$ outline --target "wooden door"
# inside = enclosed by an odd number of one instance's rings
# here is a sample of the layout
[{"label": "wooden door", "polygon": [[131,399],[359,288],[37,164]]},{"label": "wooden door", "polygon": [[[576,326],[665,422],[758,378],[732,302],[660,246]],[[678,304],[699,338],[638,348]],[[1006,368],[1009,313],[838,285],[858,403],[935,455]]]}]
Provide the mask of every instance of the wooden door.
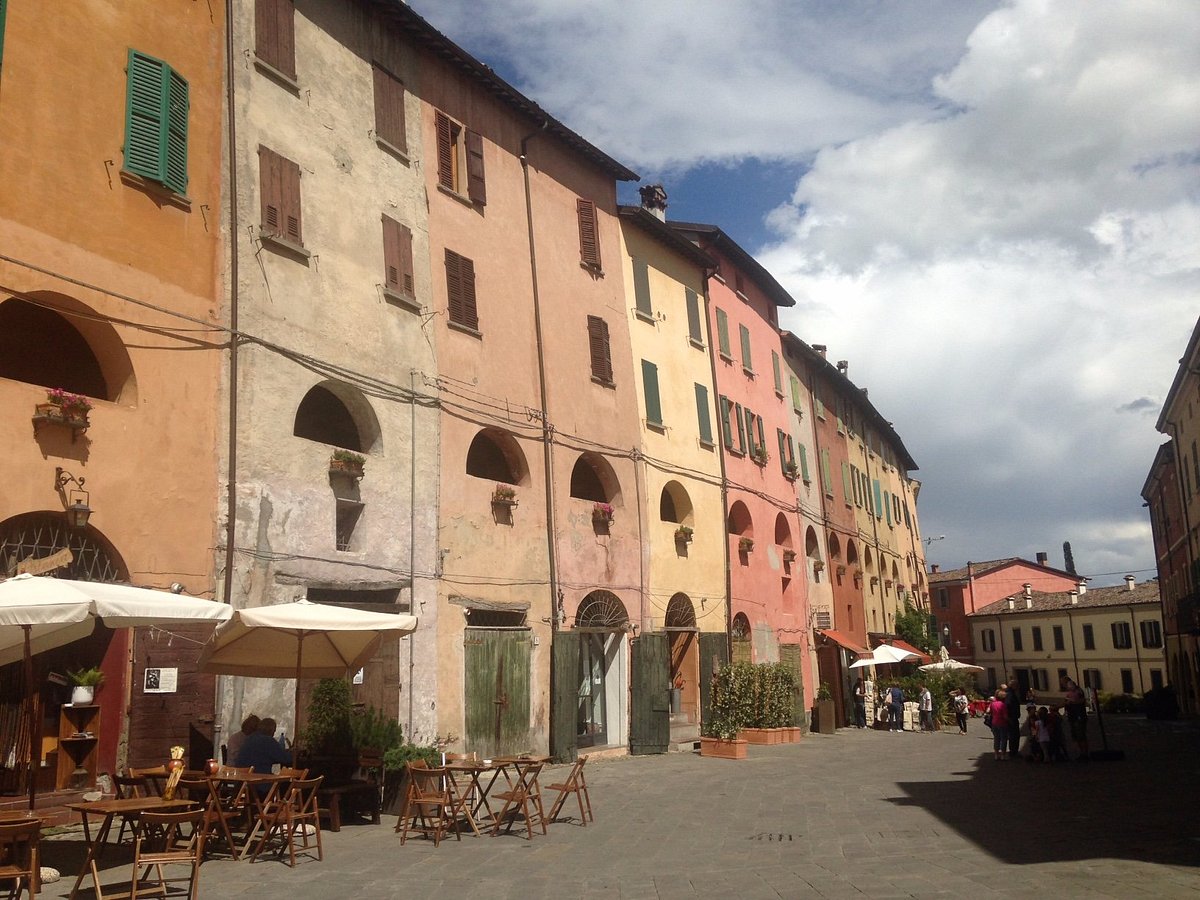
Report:
[{"label": "wooden door", "polygon": [[702,632],[699,636],[699,648],[701,719],[702,725],[709,720],[711,712],[712,681],[715,674],[729,659],[729,643],[725,632]]},{"label": "wooden door", "polygon": [[559,631],[554,634],[552,649],[551,674],[550,753],[556,762],[573,762],[577,755],[577,715],[579,706],[578,683],[581,635],[577,632]]},{"label": "wooden door", "polygon": [[376,653],[363,667],[363,676],[361,684],[352,684],[352,698],[354,703],[381,710],[388,718],[399,718],[400,648],[400,638],[396,636],[383,638]]},{"label": "wooden door", "polygon": [[780,649],[780,661],[792,670],[796,683],[796,688],[793,700],[793,710],[794,722],[801,727],[806,726],[805,705],[805,696],[803,678],[803,658],[801,644],[781,644]]},{"label": "wooden door", "polygon": [[464,634],[464,696],[466,749],[487,757],[514,755],[530,751],[529,737],[531,634],[528,630],[467,628]]},{"label": "wooden door", "polygon": [[667,634],[644,634],[631,642],[631,688],[630,751],[632,755],[663,753],[667,752],[670,736],[669,709],[669,666],[670,658]]}]

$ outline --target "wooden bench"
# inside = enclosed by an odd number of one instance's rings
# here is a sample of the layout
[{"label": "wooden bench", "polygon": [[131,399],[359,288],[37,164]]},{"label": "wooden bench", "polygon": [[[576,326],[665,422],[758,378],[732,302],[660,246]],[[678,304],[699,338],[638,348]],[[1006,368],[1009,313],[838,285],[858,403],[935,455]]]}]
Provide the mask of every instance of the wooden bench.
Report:
[{"label": "wooden bench", "polygon": [[369,813],[372,824],[380,824],[380,790],[378,784],[368,781],[354,781],[339,785],[321,788],[318,792],[318,800],[320,816],[329,818],[329,831],[337,832],[341,829],[343,803],[347,804],[347,811]]}]

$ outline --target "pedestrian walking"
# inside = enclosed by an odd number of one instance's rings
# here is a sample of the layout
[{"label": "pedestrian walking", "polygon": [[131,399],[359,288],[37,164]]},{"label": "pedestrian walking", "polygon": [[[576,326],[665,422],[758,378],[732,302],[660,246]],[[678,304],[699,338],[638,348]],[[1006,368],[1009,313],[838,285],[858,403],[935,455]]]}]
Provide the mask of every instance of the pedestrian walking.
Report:
[{"label": "pedestrian walking", "polygon": [[923,732],[930,732],[934,731],[932,695],[926,684],[920,684],[919,707],[920,729]]},{"label": "pedestrian walking", "polygon": [[989,704],[985,720],[990,727],[993,735],[993,748],[996,761],[1008,759],[1008,722],[1007,691],[1001,688]]},{"label": "pedestrian walking", "polygon": [[893,685],[888,690],[888,706],[890,714],[890,730],[894,732],[901,732],[905,730],[903,726],[903,718],[904,696],[903,691],[899,685]]},{"label": "pedestrian walking", "polygon": [[1020,746],[1020,730],[1021,692],[1018,679],[1014,675],[1008,684],[1006,699],[1008,710],[1009,743],[1008,747],[1009,755],[1014,757],[1018,755]]},{"label": "pedestrian walking", "polygon": [[854,713],[855,727],[860,728],[866,728],[866,688],[863,678],[859,677],[854,687]]},{"label": "pedestrian walking", "polygon": [[969,700],[965,692],[960,687],[951,692],[954,713],[960,734],[963,735],[967,734],[967,725],[969,706]]},{"label": "pedestrian walking", "polygon": [[1066,685],[1065,710],[1070,733],[1080,752],[1075,761],[1086,761],[1088,757],[1088,746],[1086,700],[1084,692],[1074,680],[1067,678]]}]

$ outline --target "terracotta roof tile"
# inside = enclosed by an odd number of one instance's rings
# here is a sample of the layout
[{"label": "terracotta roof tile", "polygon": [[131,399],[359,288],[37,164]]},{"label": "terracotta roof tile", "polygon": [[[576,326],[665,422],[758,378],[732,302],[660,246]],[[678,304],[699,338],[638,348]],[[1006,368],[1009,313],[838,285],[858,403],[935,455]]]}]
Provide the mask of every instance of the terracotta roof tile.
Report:
[{"label": "terracotta roof tile", "polygon": [[1160,600],[1159,584],[1156,579],[1137,584],[1131,592],[1126,585],[1093,588],[1078,596],[1077,603],[1072,605],[1070,592],[1031,592],[1032,607],[1026,607],[1023,591],[1011,596],[1015,601],[1013,610],[1008,608],[1008,598],[1002,599],[982,608],[969,616],[979,617],[1003,614],[1016,615],[1066,609],[1079,610],[1134,604],[1158,604]]}]

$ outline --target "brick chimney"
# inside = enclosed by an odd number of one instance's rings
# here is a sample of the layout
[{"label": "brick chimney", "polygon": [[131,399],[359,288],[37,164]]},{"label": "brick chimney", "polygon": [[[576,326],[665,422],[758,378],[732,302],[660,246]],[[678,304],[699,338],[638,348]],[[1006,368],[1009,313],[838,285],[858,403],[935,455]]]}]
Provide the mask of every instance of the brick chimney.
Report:
[{"label": "brick chimney", "polygon": [[667,206],[667,194],[661,184],[650,184],[639,188],[642,208],[648,211],[661,221],[665,221],[665,213]]},{"label": "brick chimney", "polygon": [[821,344],[812,344],[812,349],[818,353],[823,359],[827,359],[827,345]]},{"label": "brick chimney", "polygon": [[1023,583],[1023,593],[1026,598],[1030,598],[1031,596],[1032,587],[1031,583]]},{"label": "brick chimney", "polygon": [[932,574],[938,574],[940,571],[940,564],[931,564],[930,570]]},{"label": "brick chimney", "polygon": [[1045,552],[1038,552],[1036,555],[1036,560],[1039,566],[1048,567],[1048,554]]}]

